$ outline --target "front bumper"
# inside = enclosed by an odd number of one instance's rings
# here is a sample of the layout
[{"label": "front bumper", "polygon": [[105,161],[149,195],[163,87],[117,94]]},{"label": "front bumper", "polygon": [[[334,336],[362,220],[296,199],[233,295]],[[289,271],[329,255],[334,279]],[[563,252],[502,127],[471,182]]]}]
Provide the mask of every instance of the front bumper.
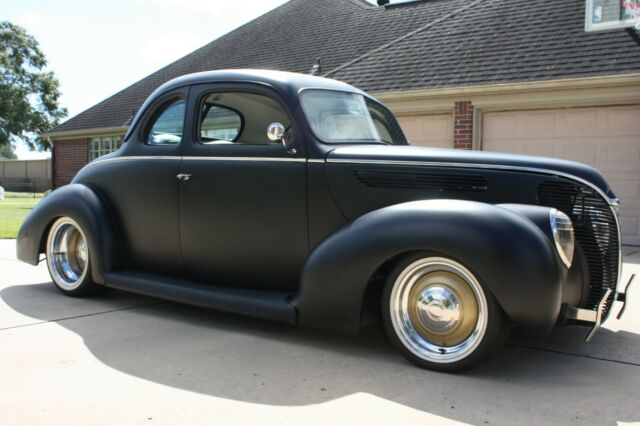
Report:
[{"label": "front bumper", "polygon": [[[597,332],[606,318],[605,318],[607,311],[605,308],[612,291],[611,289],[607,289],[599,303],[596,310],[583,309],[574,307],[567,308],[565,315],[565,319],[578,321],[584,323],[588,323],[592,324],[592,327],[585,339],[586,342],[590,342]],[[620,302],[623,304],[616,318],[620,320],[626,309],[627,295],[631,285],[635,280],[636,276],[634,273],[630,278],[625,287],[624,291],[616,293],[613,300]]]}]

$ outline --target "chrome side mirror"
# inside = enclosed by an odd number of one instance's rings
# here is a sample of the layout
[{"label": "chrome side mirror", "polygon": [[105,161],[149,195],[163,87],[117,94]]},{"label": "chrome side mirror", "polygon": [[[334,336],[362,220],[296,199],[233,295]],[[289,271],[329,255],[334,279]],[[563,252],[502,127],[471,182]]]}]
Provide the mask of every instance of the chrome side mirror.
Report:
[{"label": "chrome side mirror", "polygon": [[268,139],[272,142],[276,142],[284,144],[284,137],[286,129],[285,129],[284,125],[278,122],[275,122],[268,125],[267,134]]},{"label": "chrome side mirror", "polygon": [[284,125],[278,122],[270,123],[267,129],[267,138],[272,142],[281,143],[286,150],[288,154],[294,155],[298,152],[293,148],[288,148],[285,138],[286,129]]}]

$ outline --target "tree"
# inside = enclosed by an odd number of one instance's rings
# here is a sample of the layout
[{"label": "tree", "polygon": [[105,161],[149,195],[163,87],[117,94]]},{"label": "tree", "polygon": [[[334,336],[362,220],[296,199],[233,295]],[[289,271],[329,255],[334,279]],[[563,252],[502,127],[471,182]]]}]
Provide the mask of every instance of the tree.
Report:
[{"label": "tree", "polygon": [[11,144],[8,144],[4,145],[0,145],[0,159],[17,159],[17,156],[13,150],[13,148]]},{"label": "tree", "polygon": [[40,135],[55,127],[67,114],[67,110],[59,106],[59,83],[52,72],[43,70],[47,63],[45,56],[40,50],[38,42],[22,28],[7,21],[1,21],[0,26],[0,147],[10,145],[15,139],[22,139],[31,149],[46,150],[50,148],[49,142]]}]

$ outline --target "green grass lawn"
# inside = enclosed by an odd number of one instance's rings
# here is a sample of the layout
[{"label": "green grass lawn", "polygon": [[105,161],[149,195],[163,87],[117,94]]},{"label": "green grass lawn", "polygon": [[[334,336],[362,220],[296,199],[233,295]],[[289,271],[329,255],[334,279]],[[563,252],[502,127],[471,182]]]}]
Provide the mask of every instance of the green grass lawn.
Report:
[{"label": "green grass lawn", "polygon": [[0,201],[0,239],[16,238],[18,230],[24,219],[31,210],[42,198],[44,194],[36,194],[35,199],[33,194],[9,193],[5,193],[5,199]]}]

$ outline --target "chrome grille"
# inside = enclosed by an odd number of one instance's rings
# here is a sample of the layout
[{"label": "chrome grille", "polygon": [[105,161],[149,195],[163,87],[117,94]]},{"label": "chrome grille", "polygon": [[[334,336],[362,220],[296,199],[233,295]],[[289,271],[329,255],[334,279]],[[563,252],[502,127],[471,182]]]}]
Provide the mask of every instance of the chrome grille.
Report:
[{"label": "chrome grille", "polygon": [[612,295],[606,304],[605,313],[605,319],[611,308],[617,284],[619,263],[619,237],[616,219],[607,201],[596,190],[580,183],[567,181],[545,181],[539,186],[537,195],[539,204],[544,206],[553,207],[567,214],[573,221],[576,239],[582,249],[588,265],[590,282],[588,299],[583,308],[595,310],[608,288],[612,289]]}]

